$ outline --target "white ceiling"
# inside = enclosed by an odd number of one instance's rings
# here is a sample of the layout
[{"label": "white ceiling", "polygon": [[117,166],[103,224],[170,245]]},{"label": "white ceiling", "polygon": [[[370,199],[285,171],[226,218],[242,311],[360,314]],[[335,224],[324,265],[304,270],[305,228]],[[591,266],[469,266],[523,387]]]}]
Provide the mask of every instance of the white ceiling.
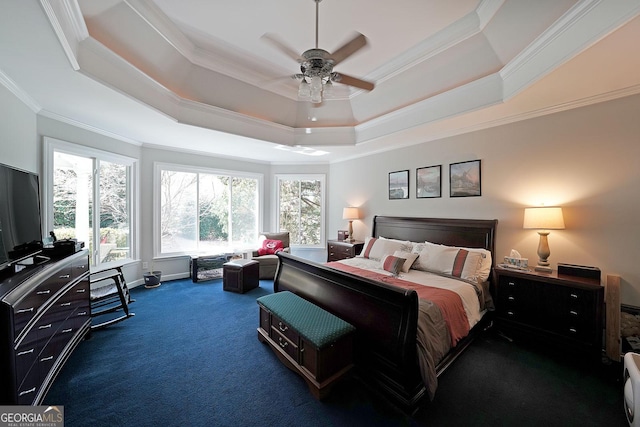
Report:
[{"label": "white ceiling", "polygon": [[376,0],[323,0],[319,5],[319,47],[332,52],[359,31],[368,38],[368,45],[335,67],[337,71],[376,83],[371,93],[336,84],[336,94],[318,106],[297,100],[297,82],[287,77],[299,71],[297,63],[260,38],[264,33],[275,33],[297,53],[315,46],[315,2],[311,0],[100,0],[3,0],[0,21],[0,81],[40,114],[139,144],[278,163],[331,162],[432,140],[640,92],[640,0],[404,0],[395,2]]}]

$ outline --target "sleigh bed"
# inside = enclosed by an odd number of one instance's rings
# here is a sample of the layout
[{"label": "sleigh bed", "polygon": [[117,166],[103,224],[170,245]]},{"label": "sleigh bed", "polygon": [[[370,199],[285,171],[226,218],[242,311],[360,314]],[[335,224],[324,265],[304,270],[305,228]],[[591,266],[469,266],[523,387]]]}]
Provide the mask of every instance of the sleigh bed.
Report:
[{"label": "sleigh bed", "polygon": [[[432,362],[433,376],[427,375],[424,365],[425,341],[434,339],[426,336],[425,307],[430,304],[419,298],[417,288],[405,280],[415,274],[411,271],[397,275],[360,269],[360,263],[366,263],[366,256],[355,258],[350,266],[348,260],[339,265],[335,263],[317,264],[282,252],[278,254],[280,263],[274,282],[274,292],[291,291],[356,326],[354,363],[359,377],[405,412],[414,413],[425,399],[433,396],[437,378],[471,342],[476,334],[486,326],[490,302],[489,287],[486,280],[477,286],[480,307],[478,316],[461,336],[446,335],[451,342],[444,355],[439,354]],[[372,238],[368,238],[362,254],[366,252],[367,244],[383,241],[422,243],[469,249],[473,253],[475,248],[490,253],[490,269],[493,265],[497,220],[444,219],[376,216],[373,222]],[[449,274],[440,274],[438,280],[450,280]],[[480,287],[485,290],[486,295],[481,295]]]}]

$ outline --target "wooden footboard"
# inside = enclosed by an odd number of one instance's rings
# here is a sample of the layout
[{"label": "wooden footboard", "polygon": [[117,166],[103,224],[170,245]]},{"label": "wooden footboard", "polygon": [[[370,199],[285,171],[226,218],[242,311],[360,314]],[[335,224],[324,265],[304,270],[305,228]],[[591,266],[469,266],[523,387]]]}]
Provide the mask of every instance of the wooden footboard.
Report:
[{"label": "wooden footboard", "polygon": [[279,252],[280,265],[274,281],[274,292],[288,290],[308,300],[350,323],[356,327],[354,362],[364,380],[371,382],[395,404],[407,412],[412,412],[427,393],[417,365],[416,342],[418,307],[418,298],[415,291],[404,290],[320,265],[285,253]]}]

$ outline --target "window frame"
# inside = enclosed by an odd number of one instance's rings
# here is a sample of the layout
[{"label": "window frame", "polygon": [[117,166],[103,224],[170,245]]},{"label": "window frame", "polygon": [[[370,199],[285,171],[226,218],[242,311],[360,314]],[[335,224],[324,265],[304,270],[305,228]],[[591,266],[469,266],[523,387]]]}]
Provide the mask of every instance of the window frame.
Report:
[{"label": "window frame", "polygon": [[[129,225],[130,240],[129,257],[121,260],[103,263],[98,262],[98,252],[97,245],[89,255],[92,261],[91,269],[100,270],[139,261],[140,257],[139,218],[139,175],[140,171],[139,159],[102,150],[45,136],[43,140],[44,146],[42,195],[45,208],[42,212],[43,235],[48,235],[48,230],[53,230],[53,192],[54,153],[58,152],[70,155],[91,159],[94,167],[94,177],[99,175],[99,166],[101,161],[120,164],[129,168],[129,180],[127,184],[127,192],[129,200]],[[94,179],[91,196],[95,207],[92,219],[92,224],[100,224],[99,179]],[[93,227],[93,237],[95,243],[99,241],[100,227]]]},{"label": "window frame", "polygon": [[290,243],[291,247],[299,248],[312,249],[324,248],[326,244],[326,175],[321,173],[315,174],[308,174],[287,173],[283,174],[274,174],[274,213],[273,220],[274,226],[277,230],[279,229],[280,207],[280,181],[283,180],[291,181],[312,180],[318,180],[321,184],[321,215],[320,222],[321,226],[320,235],[320,242],[316,245],[303,245]]},{"label": "window frame", "polygon": [[[183,255],[190,255],[202,253],[197,251],[162,253],[161,236],[161,174],[163,170],[191,173],[219,175],[227,176],[231,178],[245,178],[256,179],[258,182],[258,234],[262,228],[263,224],[264,198],[264,175],[261,173],[231,170],[216,168],[197,167],[188,165],[163,162],[154,162],[153,171],[153,243],[153,259],[168,258]],[[256,234],[256,243],[258,238]]]}]

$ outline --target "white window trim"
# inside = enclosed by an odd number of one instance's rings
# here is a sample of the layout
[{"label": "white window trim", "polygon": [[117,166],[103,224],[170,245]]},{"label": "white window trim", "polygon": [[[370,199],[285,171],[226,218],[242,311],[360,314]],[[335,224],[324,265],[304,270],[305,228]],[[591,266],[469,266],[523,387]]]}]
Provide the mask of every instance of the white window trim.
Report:
[{"label": "white window trim", "polygon": [[[55,151],[61,152],[72,155],[84,156],[102,161],[115,162],[131,167],[131,177],[128,190],[131,196],[131,237],[130,258],[112,263],[105,263],[95,267],[101,269],[114,265],[122,265],[140,259],[139,212],[139,187],[140,183],[139,174],[139,163],[138,159],[101,150],[45,136],[43,140],[44,149],[43,158],[43,178],[41,188],[44,207],[42,214],[44,230],[42,235],[48,235],[49,230],[53,230],[53,179],[53,163]],[[96,196],[95,185],[93,197]],[[93,258],[95,254],[89,254]]]},{"label": "white window trim", "polygon": [[301,248],[324,248],[326,244],[326,224],[325,220],[326,216],[326,174],[297,174],[275,174],[273,188],[274,188],[273,209],[273,217],[272,215],[273,229],[275,230],[278,224],[280,215],[280,206],[279,202],[280,198],[280,191],[279,180],[319,180],[321,183],[321,217],[320,222],[321,226],[320,235],[320,242],[316,245],[291,245],[292,247]]},{"label": "white window trim", "polygon": [[161,217],[161,170],[221,175],[236,177],[257,179],[258,183],[258,231],[262,230],[263,223],[264,197],[264,175],[260,173],[254,173],[242,171],[229,170],[214,168],[197,167],[163,162],[154,162],[153,189],[153,255],[154,259],[167,258],[172,258],[180,254],[179,253],[165,254],[161,254]]}]

